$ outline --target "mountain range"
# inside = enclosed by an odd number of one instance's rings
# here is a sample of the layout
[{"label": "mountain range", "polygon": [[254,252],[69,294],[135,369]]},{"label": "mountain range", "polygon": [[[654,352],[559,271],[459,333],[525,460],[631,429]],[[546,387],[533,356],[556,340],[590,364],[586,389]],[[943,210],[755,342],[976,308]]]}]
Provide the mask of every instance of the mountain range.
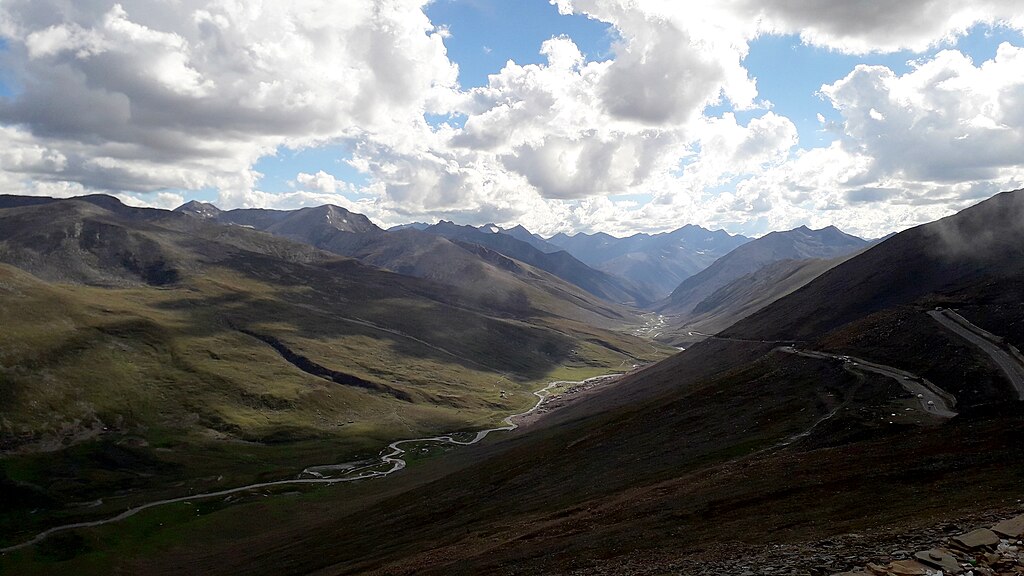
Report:
[{"label": "mountain range", "polygon": [[[524,431],[495,444],[466,449],[440,465],[411,470],[380,499],[354,500],[359,488],[341,489],[326,506],[319,501],[289,504],[290,518],[271,528],[238,528],[231,543],[196,550],[180,545],[141,565],[171,573],[187,566],[218,574],[245,569],[254,573],[383,574],[699,573],[724,557],[741,559],[768,549],[795,555],[803,548],[830,549],[838,542],[910,527],[942,526],[973,511],[1012,507],[1024,469],[1024,422],[1017,394],[1003,370],[979,347],[933,319],[929,312],[955,306],[968,321],[1018,347],[1024,344],[1024,226],[1024,192],[1005,193],[948,219],[908,230],[855,255],[715,337],[595,392],[582,394]],[[218,513],[218,525],[238,526],[239,519],[278,509],[256,502]],[[828,573],[873,561],[855,551],[815,570]],[[937,412],[913,390],[924,390],[956,413]],[[244,550],[263,550],[258,562],[246,557]]]},{"label": "mountain range", "polygon": [[[514,259],[542,269],[579,287],[594,295],[609,301],[640,306],[645,306],[651,302],[648,295],[624,278],[610,275],[590,267],[563,250],[546,252],[536,247],[540,242],[521,226],[507,231],[492,226],[477,228],[470,226],[461,226],[443,220],[437,224],[424,228],[423,232],[443,237],[453,241],[472,244],[488,248]],[[517,235],[524,238],[533,238],[533,243],[518,239]]]},{"label": "mountain range", "polygon": [[701,303],[717,291],[743,276],[754,273],[767,265],[786,260],[829,259],[844,256],[869,246],[869,242],[844,233],[832,226],[817,230],[802,226],[793,230],[781,232],[772,232],[756,240],[745,243],[678,285],[667,298],[656,306],[656,310],[662,313],[689,316],[697,312],[698,307],[704,309],[712,305],[708,304],[701,307]]},{"label": "mountain range", "polygon": [[[751,239],[740,235],[731,235],[721,230],[711,231],[695,225],[687,225],[670,232],[655,234],[640,233],[622,238],[603,233],[578,233],[572,236],[560,233],[546,239],[531,232],[521,225],[505,228],[491,223],[476,227],[456,225],[443,221],[434,225],[415,223],[392,227],[390,231],[412,228],[448,236],[460,236],[463,240],[492,245],[503,243],[502,237],[511,237],[528,244],[542,253],[553,254],[564,251],[582,263],[609,276],[630,295],[618,300],[645,306],[661,300],[670,294],[681,281],[702,270],[719,258]],[[489,241],[474,233],[474,229],[482,234],[501,235]]]},{"label": "mountain range", "polygon": [[[331,208],[302,210],[287,214],[270,211],[228,212],[232,225],[203,214],[128,207],[106,195],[62,200],[0,196],[0,427],[0,490],[11,490],[0,513],[0,534],[24,533],[71,503],[119,491],[124,498],[88,511],[96,514],[174,487],[196,490],[227,483],[249,482],[317,461],[360,460],[395,438],[474,428],[531,404],[536,383],[552,378],[589,375],[665,356],[644,340],[600,327],[635,322],[635,312],[595,298],[545,272],[482,249],[458,286],[382,270],[293,240],[304,230],[325,242],[342,228],[367,229],[367,220]],[[463,254],[469,252],[439,237],[423,235]],[[275,230],[280,236],[253,229],[257,224]]]},{"label": "mountain range", "polygon": [[[58,532],[30,547],[0,555],[0,572],[271,574],[701,574],[725,556],[784,553],[911,528],[947,525],[966,515],[1013,507],[1024,472],[1024,355],[1024,191],[1002,193],[955,215],[870,243],[832,228],[780,231],[757,239],[721,238],[736,244],[645,312],[607,299],[636,298],[577,247],[575,255],[525,230],[440,224],[384,231],[350,211],[330,206],[292,211],[230,210],[192,202],[175,212],[127,207],[106,195],[63,200],[0,196],[0,377],[0,491],[0,544],[23,542],[55,524],[110,518],[131,506],[178,496],[179,500],[119,522]],[[327,487],[267,485],[324,461],[360,477]],[[855,549],[806,572],[830,574],[874,561]],[[658,330],[702,332],[675,355],[652,340]],[[386,478],[370,478],[394,457],[397,439],[420,438],[398,450],[404,468]],[[470,442],[514,411],[520,428]],[[540,383],[549,383],[547,399],[531,411]],[[619,378],[582,381],[584,377],[615,372]],[[255,484],[226,498],[223,488]]]},{"label": "mountain range", "polygon": [[332,205],[289,211],[246,209],[222,211],[211,205],[192,202],[181,206],[176,210],[220,222],[246,226],[306,243],[339,254],[356,258],[373,265],[405,274],[429,278],[464,288],[474,284],[487,284],[486,290],[503,285],[521,287],[523,279],[535,283],[529,272],[506,259],[513,259],[549,273],[599,298],[621,304],[644,305],[650,303],[628,281],[593,270],[563,251],[547,254],[510,235],[486,233],[472,227],[443,222],[432,226],[411,225],[384,231],[363,216]]},{"label": "mountain range", "polygon": [[654,235],[640,233],[624,238],[618,238],[604,233],[588,234],[581,233],[571,236],[559,233],[546,241],[551,244],[564,249],[585,263],[605,272],[628,279],[643,289],[652,302],[665,298],[684,280],[706,268],[719,258],[750,240],[742,235],[731,235],[721,230],[712,231],[693,225],[687,225],[673,231]]}]

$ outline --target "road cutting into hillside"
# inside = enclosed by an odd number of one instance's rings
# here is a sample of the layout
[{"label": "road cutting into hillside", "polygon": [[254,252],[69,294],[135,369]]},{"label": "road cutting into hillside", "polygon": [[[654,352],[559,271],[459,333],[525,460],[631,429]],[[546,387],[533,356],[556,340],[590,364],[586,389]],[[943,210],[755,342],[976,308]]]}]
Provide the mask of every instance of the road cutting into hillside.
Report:
[{"label": "road cutting into hillside", "polygon": [[1024,400],[1024,365],[1001,347],[1002,339],[973,324],[962,316],[949,309],[928,311],[929,315],[945,328],[953,332],[985,352],[997,365],[1004,373],[1016,391],[1020,400]]},{"label": "road cutting into hillside", "polygon": [[691,336],[702,337],[708,339],[727,341],[731,342],[752,343],[789,343],[791,344],[801,342],[796,340],[766,340],[746,339],[723,336],[708,334],[697,331],[687,331],[687,335]]},{"label": "road cutting into hillside", "polygon": [[[940,418],[952,418],[958,414],[952,409],[956,406],[956,398],[935,384],[910,372],[893,367],[846,355],[842,355],[796,348],[792,345],[775,347],[776,351],[818,359],[838,360],[845,363],[848,368],[879,374],[894,379],[908,392],[914,395],[920,402],[922,409],[927,413]],[[764,343],[766,341],[740,339],[706,334],[692,331],[688,334],[700,336],[710,339],[738,342]],[[768,341],[772,342],[787,342],[785,341]]]},{"label": "road cutting into hillside", "polygon": [[958,414],[952,410],[956,404],[955,397],[930,381],[903,370],[850,356],[807,350],[800,350],[790,346],[784,346],[776,349],[783,352],[810,358],[836,360],[844,363],[848,368],[878,374],[894,379],[908,392],[914,395],[919,401],[923,410],[927,413],[942,418],[952,418]]},{"label": "road cutting into hillside", "polygon": [[[400,446],[414,444],[433,443],[466,446],[478,443],[492,433],[515,430],[519,426],[515,420],[536,412],[549,396],[551,389],[557,386],[591,383],[600,380],[612,381],[620,378],[623,374],[609,374],[580,381],[556,381],[533,393],[539,399],[531,408],[523,412],[511,415],[502,420],[502,426],[475,432],[472,439],[465,441],[455,439],[456,433],[444,435],[395,441],[390,444],[374,462],[331,464],[307,468],[294,479],[257,483],[234,488],[155,501],[130,508],[119,514],[107,519],[75,523],[54,527],[42,532],[26,542],[0,549],[0,554],[5,554],[36,544],[57,533],[75,529],[99,527],[124,520],[146,510],[165,505],[227,496],[248,491],[283,486],[308,485],[327,485],[386,477],[405,468],[406,463],[402,456],[407,451]],[[344,472],[342,476],[333,478],[316,471],[333,469]],[[376,469],[387,466],[385,470]]]}]

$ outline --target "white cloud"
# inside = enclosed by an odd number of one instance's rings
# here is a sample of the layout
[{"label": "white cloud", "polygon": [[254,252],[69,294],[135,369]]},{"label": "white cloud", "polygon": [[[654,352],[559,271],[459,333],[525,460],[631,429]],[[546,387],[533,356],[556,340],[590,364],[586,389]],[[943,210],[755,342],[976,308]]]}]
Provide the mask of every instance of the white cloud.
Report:
[{"label": "white cloud", "polygon": [[[993,59],[976,65],[959,51],[947,50],[914,64],[914,68],[902,76],[882,66],[858,66],[845,77],[822,88],[822,93],[841,115],[841,138],[828,147],[799,151],[789,160],[771,165],[740,180],[726,202],[718,200],[721,213],[754,216],[752,232],[788,227],[801,223],[831,224],[870,237],[939,218],[993,193],[1024,187],[1024,115],[1019,104],[1024,100],[1024,50],[1004,43]],[[740,221],[733,228],[744,229]]]},{"label": "white cloud", "polygon": [[190,0],[156,4],[141,0],[99,1],[80,6],[56,0],[9,0],[0,7],[0,26],[21,92],[12,100],[0,100],[0,123],[25,126],[42,146],[56,150],[68,160],[63,173],[39,172],[40,179],[64,179],[99,189],[146,191],[173,188],[219,187],[228,201],[244,202],[254,183],[253,163],[282,145],[295,147],[372,134],[402,134],[410,124],[423,121],[423,112],[444,101],[455,84],[457,68],[448,61],[441,36],[421,11],[426,0],[361,0],[246,3]]},{"label": "white cloud", "polygon": [[[422,10],[429,0],[304,0],[281,2],[99,0],[74,4],[59,0],[5,0],[0,6],[0,34],[7,44],[5,60],[19,89],[15,98],[0,98],[0,191],[65,195],[94,189],[114,191],[129,201],[166,205],[179,199],[179,190],[218,189],[221,204],[289,207],[329,201],[368,214],[380,223],[437,218],[524,224],[543,232],[577,229],[614,231],[661,230],[691,222],[753,233],[802,224],[836,224],[870,236],[944,214],[986,193],[1020,185],[1024,131],[1024,59],[1020,48],[1004,44],[993,60],[977,65],[954,49],[923,59],[902,76],[887,68],[860,66],[821,89],[842,122],[818,116],[818,122],[841,138],[829,147],[801,150],[794,123],[758,100],[757,85],[743,66],[750,41],[762,34],[799,34],[807,43],[849,53],[924,49],[947,42],[979,22],[1024,28],[1023,12],[1010,0],[914,0],[881,6],[877,1],[747,0],[680,2],[669,0],[551,0],[562,14],[583,14],[612,25],[618,38],[605,61],[588,62],[570,37],[553,37],[539,47],[545,63],[525,65],[510,61],[482,87],[462,89],[443,42],[452,33],[431,23]],[[260,192],[256,161],[283,146],[297,149],[341,142],[352,145],[351,163],[369,183],[360,189],[324,171],[297,174],[293,193]],[[424,119],[425,112],[465,119],[433,128]],[[745,113],[740,122],[732,112],[704,117],[709,104]]]},{"label": "white cloud", "polygon": [[964,34],[972,26],[979,23],[1002,23],[1019,29],[1024,28],[1024,16],[1017,0],[985,0],[966,2],[954,0],[906,0],[898,2],[879,2],[875,0],[847,0],[840,2],[823,2],[819,0],[736,0],[730,3],[740,18],[757,20],[762,31],[772,33],[798,33],[806,43],[853,53],[890,52],[907,49],[919,52]]},{"label": "white cloud", "polygon": [[1024,116],[1019,105],[1024,104],[1024,49],[1002,44],[993,59],[976,66],[968,57],[955,50],[942,51],[933,58],[916,64],[913,70],[901,76],[884,67],[859,66],[843,79],[822,88],[822,92],[841,113],[845,122],[843,147],[874,159],[872,178],[896,178],[921,182],[945,183],[1000,179],[1007,171],[1018,172],[1024,165]]},{"label": "white cloud", "polygon": [[309,189],[325,194],[336,194],[344,192],[353,192],[354,190],[352,185],[336,178],[336,177],[321,170],[315,174],[299,173],[296,177],[296,182],[304,188]]}]

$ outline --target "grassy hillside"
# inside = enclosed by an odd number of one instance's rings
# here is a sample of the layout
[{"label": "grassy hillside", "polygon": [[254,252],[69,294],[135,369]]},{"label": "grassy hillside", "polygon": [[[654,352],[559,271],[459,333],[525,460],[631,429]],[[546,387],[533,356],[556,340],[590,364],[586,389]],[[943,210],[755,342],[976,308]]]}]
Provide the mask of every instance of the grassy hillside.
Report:
[{"label": "grassy hillside", "polygon": [[[1004,194],[942,222],[904,232],[834,268],[726,331],[734,338],[707,340],[552,414],[531,429],[433,461],[417,462],[394,482],[363,483],[310,494],[269,498],[251,496],[242,506],[183,505],[140,516],[123,525],[68,533],[66,539],[13,554],[0,566],[28,572],[59,568],[84,573],[135,572],[169,574],[191,571],[212,574],[393,574],[698,573],[706,559],[781,544],[809,545],[831,537],[929,526],[969,513],[1018,506],[1024,473],[1024,417],[1001,373],[979,349],[949,333],[924,313],[938,305],[955,305],[992,332],[1016,340],[1020,324],[1021,193]],[[903,383],[917,376],[886,377],[839,358],[798,356],[772,339],[800,339],[799,347],[853,355],[915,372],[956,395],[958,416],[935,417]],[[833,573],[871,559],[835,558],[835,568],[807,567],[809,572]]]},{"label": "grassy hillside", "polygon": [[[76,540],[52,543],[8,558],[8,566],[54,567],[59,553],[74,557],[60,566],[97,574],[116,567],[132,572],[167,574],[190,570],[208,574],[491,574],[524,574],[590,572],[658,574],[650,559],[698,564],[702,553],[724,547],[735,551],[782,541],[797,542],[895,524],[915,526],[970,507],[1003,505],[1014,498],[1024,470],[1019,465],[1022,447],[1014,440],[1024,429],[1019,415],[990,413],[940,426],[908,418],[894,425],[876,418],[904,408],[904,394],[890,379],[857,376],[839,365],[773,353],[739,367],[693,380],[668,370],[635,377],[661,389],[623,409],[600,411],[492,445],[451,454],[442,470],[430,463],[413,467],[405,476],[377,484],[344,486],[312,494],[255,498],[231,508],[210,504],[181,505],[115,526],[80,532]],[[685,374],[700,356],[685,354],[671,362]],[[809,428],[815,432],[799,441],[792,438]]]},{"label": "grassy hillside", "polygon": [[[549,293],[525,294],[516,310],[490,309],[440,284],[387,272],[251,230],[208,223],[186,216],[78,201],[0,209],[0,270],[0,488],[27,497],[5,500],[0,509],[0,538],[7,542],[60,519],[99,516],[163,495],[293,476],[306,465],[353,460],[375,454],[389,441],[441,432],[482,428],[533,404],[532,391],[551,378],[585,377],[617,370],[665,355],[662,350],[642,340],[597,328],[550,311],[573,304],[545,301]],[[104,499],[92,509],[74,505]]]},{"label": "grassy hillside", "polygon": [[[248,573],[385,574],[700,573],[701,562],[718,554],[792,543],[806,545],[832,536],[926,526],[972,512],[1016,505],[1024,475],[1024,418],[999,370],[978,349],[952,335],[924,313],[933,306],[954,303],[995,334],[1012,333],[1020,323],[1011,300],[1020,285],[1018,197],[1006,194],[933,227],[903,233],[835,268],[732,328],[735,339],[708,340],[551,415],[535,428],[494,443],[453,453],[444,463],[419,463],[394,483],[356,485],[290,499],[261,500],[230,508],[181,506],[117,527],[77,532],[76,540],[16,553],[8,567],[53,566],[59,553],[71,558],[62,566],[88,573],[116,569],[167,574],[190,570],[213,574]],[[931,416],[901,382],[838,359],[798,357],[769,340],[774,334],[790,337],[795,329],[803,348],[850,354],[917,372],[956,396],[958,415],[950,419]],[[935,244],[935,231],[980,241],[969,253]],[[837,570],[864,563],[867,559],[836,559]],[[988,237],[968,233],[980,221],[988,222]],[[275,517],[273,527],[253,525],[253,518]]]}]

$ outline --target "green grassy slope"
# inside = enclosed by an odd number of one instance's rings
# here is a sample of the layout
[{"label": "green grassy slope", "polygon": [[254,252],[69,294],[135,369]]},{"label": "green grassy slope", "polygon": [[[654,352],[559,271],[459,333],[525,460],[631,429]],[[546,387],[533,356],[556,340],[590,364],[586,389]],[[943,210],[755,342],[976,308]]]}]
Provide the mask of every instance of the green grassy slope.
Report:
[{"label": "green grassy slope", "polygon": [[[382,271],[251,230],[200,222],[187,216],[70,201],[51,205],[0,210],[0,259],[17,265],[0,264],[0,472],[0,490],[24,498],[4,498],[0,510],[0,539],[9,543],[60,520],[95,517],[161,496],[293,476],[306,465],[352,460],[374,455],[390,440],[488,426],[533,404],[532,391],[551,378],[591,376],[663,356],[664,350],[636,338],[593,327],[555,312],[567,302],[543,302],[548,293],[527,294],[520,309],[490,311],[443,285]],[[367,385],[345,385],[310,374],[289,361],[268,340],[324,369]],[[92,509],[74,505],[104,499]]]},{"label": "green grassy slope", "polygon": [[[924,526],[969,512],[1016,505],[1024,475],[1024,417],[998,372],[980,351],[951,336],[924,313],[936,305],[955,305],[996,334],[1013,335],[1020,325],[1020,193],[1002,195],[941,224],[901,234],[837,267],[726,331],[746,340],[710,340],[621,381],[603,394],[593,395],[549,418],[543,427],[451,456],[455,464],[442,473],[427,462],[393,484],[350,486],[285,502],[251,503],[238,508],[177,510],[180,517],[161,528],[138,521],[122,531],[114,526],[78,533],[79,540],[49,549],[26,551],[8,560],[11,568],[46,562],[71,549],[66,568],[99,573],[115,569],[167,574],[191,570],[211,574],[460,574],[624,573],[656,556],[697,566],[710,550],[817,541],[834,535]],[[796,335],[806,348],[847,353],[917,372],[958,396],[958,416],[949,420],[932,418],[898,382],[837,361],[791,355],[760,339]],[[984,222],[989,235],[959,234],[976,240],[976,250],[965,253],[936,242],[931,232],[975,231]],[[273,527],[246,525],[260,514],[276,515]],[[117,541],[117,534],[128,534],[131,547]],[[231,531],[231,542],[214,535]]]}]

